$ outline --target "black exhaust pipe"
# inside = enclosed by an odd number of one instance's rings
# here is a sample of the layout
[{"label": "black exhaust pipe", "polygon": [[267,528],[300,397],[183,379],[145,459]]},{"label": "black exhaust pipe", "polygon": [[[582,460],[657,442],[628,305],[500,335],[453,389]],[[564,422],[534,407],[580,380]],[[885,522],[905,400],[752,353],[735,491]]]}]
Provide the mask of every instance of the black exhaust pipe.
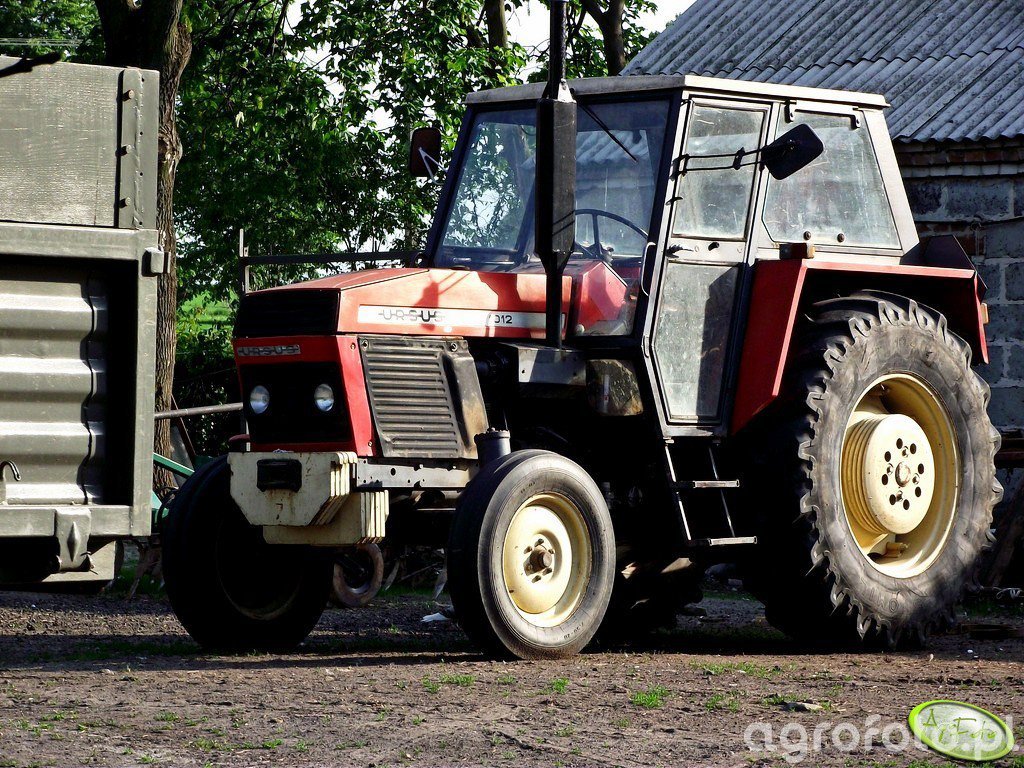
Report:
[{"label": "black exhaust pipe", "polygon": [[551,346],[560,347],[562,336],[562,275],[575,243],[575,204],[577,115],[575,102],[565,79],[567,0],[551,0],[549,59],[549,78],[543,95],[537,104],[536,192],[535,197],[535,248],[546,272],[546,339]]}]

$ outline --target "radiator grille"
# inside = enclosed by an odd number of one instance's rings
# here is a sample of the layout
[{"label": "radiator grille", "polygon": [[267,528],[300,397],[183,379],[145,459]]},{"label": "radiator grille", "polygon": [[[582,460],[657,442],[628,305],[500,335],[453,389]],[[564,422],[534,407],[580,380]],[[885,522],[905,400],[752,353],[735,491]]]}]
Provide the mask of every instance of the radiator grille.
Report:
[{"label": "radiator grille", "polygon": [[285,289],[247,294],[240,299],[234,336],[244,338],[301,335],[334,335],[337,331],[339,294],[334,290],[306,289]]},{"label": "radiator grille", "polygon": [[361,340],[363,363],[370,403],[383,455],[397,457],[450,458],[465,455],[466,446],[456,416],[446,364],[448,342],[441,339],[392,338],[365,338]]}]

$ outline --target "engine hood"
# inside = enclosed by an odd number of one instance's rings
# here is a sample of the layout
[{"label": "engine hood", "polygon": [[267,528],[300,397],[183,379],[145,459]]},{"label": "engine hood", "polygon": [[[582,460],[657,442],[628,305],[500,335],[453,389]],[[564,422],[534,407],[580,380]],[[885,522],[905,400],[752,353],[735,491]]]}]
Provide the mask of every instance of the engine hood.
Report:
[{"label": "engine hood", "polygon": [[[365,270],[252,293],[241,299],[236,337],[261,337],[330,333],[368,333],[418,335],[452,335],[470,337],[544,338],[545,332],[545,275],[539,266],[536,271],[509,273],[456,270],[437,268],[413,268]],[[625,286],[602,264],[592,262],[565,275],[562,282],[563,326],[593,317],[617,315],[625,298]],[[572,307],[582,301],[587,307]]]}]

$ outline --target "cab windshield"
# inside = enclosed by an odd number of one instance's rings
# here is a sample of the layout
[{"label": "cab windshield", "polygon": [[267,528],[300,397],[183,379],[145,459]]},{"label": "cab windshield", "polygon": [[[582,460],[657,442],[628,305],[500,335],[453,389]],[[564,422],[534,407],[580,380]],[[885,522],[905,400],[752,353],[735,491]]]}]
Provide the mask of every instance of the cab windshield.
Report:
[{"label": "cab windshield", "polygon": [[[669,112],[668,99],[579,104],[577,123],[576,245],[573,260],[602,260],[622,275],[636,271],[646,247]],[[540,261],[533,252],[533,198],[535,182],[536,120],[534,107],[482,111],[475,116],[454,195],[442,230],[435,265],[486,271],[513,271],[536,268]]]}]

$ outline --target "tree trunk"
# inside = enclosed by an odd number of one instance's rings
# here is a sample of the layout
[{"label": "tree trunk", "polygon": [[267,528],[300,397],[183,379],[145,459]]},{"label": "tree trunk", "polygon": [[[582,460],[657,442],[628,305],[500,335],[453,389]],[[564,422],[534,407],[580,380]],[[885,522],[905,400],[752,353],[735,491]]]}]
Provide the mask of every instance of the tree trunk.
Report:
[{"label": "tree trunk", "polygon": [[606,10],[602,9],[598,0],[583,0],[583,7],[599,27],[602,35],[605,60],[609,76],[619,75],[626,65],[623,29],[623,18],[625,10],[625,0],[611,0]]},{"label": "tree trunk", "polygon": [[490,48],[505,48],[509,45],[504,0],[485,0],[484,7],[488,36],[488,44]]},{"label": "tree trunk", "polygon": [[[176,239],[173,215],[173,196],[177,165],[183,152],[177,129],[175,108],[182,74],[191,54],[191,35],[187,24],[181,17],[183,0],[145,0],[136,7],[134,0],[95,0],[101,22],[106,50],[106,62],[112,66],[156,69],[160,74],[158,143],[159,155],[156,226],[160,234],[161,246],[168,255],[169,272],[159,278],[156,334],[155,405],[157,411],[171,409],[176,339],[177,284],[176,263]],[[170,456],[170,421],[156,421],[155,452]],[[154,478],[157,486],[173,484],[172,476],[162,471]]]}]

